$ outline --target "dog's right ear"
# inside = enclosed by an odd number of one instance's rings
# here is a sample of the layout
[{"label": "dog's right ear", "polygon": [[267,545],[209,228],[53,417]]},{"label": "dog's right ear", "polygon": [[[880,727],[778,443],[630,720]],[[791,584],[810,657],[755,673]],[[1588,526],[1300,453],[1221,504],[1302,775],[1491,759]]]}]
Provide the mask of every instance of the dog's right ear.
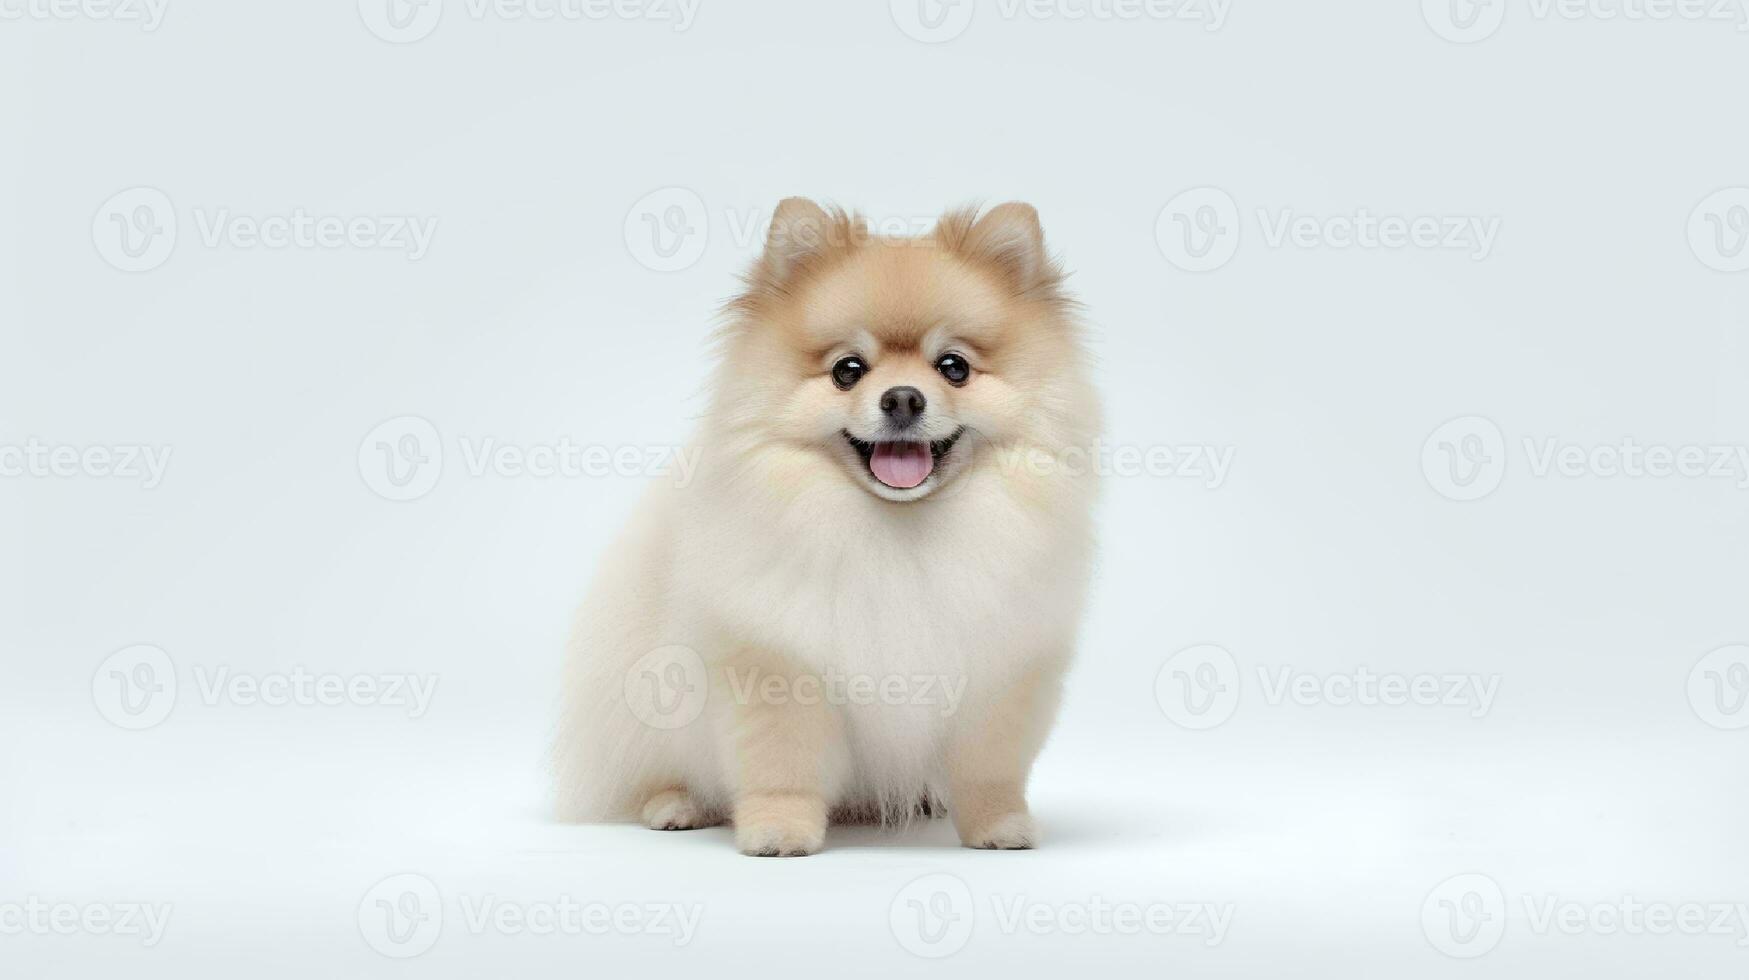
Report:
[{"label": "dog's right ear", "polygon": [[759,270],[763,285],[780,289],[800,271],[834,251],[856,246],[866,238],[866,229],[860,229],[861,222],[836,209],[829,212],[811,200],[799,196],[780,201],[773,216]]},{"label": "dog's right ear", "polygon": [[973,207],[944,214],[933,235],[950,250],[1002,273],[1017,291],[1024,295],[1049,298],[1057,297],[1063,273],[1047,254],[1037,211],[1030,204],[1010,202],[992,208],[980,218]]}]

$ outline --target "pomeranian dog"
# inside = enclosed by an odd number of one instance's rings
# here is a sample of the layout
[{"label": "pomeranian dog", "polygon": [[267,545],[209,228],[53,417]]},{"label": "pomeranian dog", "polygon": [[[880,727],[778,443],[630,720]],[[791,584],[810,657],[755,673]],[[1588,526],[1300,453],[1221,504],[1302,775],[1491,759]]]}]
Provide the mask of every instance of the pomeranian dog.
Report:
[{"label": "pomeranian dog", "polygon": [[680,830],[732,823],[738,849],[752,856],[798,856],[820,851],[830,821],[894,824],[947,811],[966,847],[1022,850],[1039,839],[1025,799],[1029,773],[1053,720],[1076,637],[1092,561],[1095,475],[1085,462],[1101,423],[1077,322],[1032,206],[1017,203],[947,214],[921,238],[874,237],[861,219],[793,197],[776,208],[764,251],[727,310],[708,410],[693,447],[698,461],[686,485],[655,485],[606,560],[580,610],[569,646],[555,764],[560,815],[568,820],[640,820],[654,830]]}]

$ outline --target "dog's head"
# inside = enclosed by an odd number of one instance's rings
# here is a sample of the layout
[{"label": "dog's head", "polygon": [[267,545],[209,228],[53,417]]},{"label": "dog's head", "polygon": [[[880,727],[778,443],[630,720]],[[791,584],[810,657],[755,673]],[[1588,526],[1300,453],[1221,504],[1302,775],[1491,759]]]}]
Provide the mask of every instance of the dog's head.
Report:
[{"label": "dog's head", "polygon": [[978,217],[972,210],[950,213],[920,239],[871,237],[861,219],[793,197],[776,209],[764,253],[749,274],[747,291],[732,303],[714,417],[752,452],[770,452],[779,477],[810,482],[822,466],[887,502],[904,503],[927,499],[975,467],[1017,450],[1054,450],[1097,425],[1069,303],[1060,291],[1061,272],[1046,252],[1037,213],[1029,204],[1003,204]]}]

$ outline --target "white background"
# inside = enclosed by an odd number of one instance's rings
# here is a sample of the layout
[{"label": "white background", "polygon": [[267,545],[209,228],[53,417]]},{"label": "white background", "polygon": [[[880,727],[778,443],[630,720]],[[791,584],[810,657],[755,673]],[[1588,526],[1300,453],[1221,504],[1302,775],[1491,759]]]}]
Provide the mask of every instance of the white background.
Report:
[{"label": "white background", "polygon": [[[1600,907],[1749,903],[1747,651],[1708,652],[1749,641],[1749,473],[1735,453],[1749,435],[1749,144],[1749,39],[1739,7],[1657,7],[1360,3],[1247,2],[1074,18],[1083,4],[704,3],[683,31],[666,5],[634,17],[536,19],[518,8],[415,7],[399,33],[376,1],[266,4],[169,0],[153,30],[88,6],[0,0],[0,464],[0,931],[27,902],[172,905],[162,940],[26,928],[0,932],[7,975],[266,976],[689,975],[887,975],[898,969],[1232,976],[1744,975],[1745,912],[1718,935],[1612,929]],[[679,835],[548,823],[542,766],[567,615],[646,477],[472,474],[465,445],[664,447],[683,441],[702,405],[706,335],[780,197],[811,194],[907,229],[969,200],[1034,202],[1086,308],[1114,446],[1230,449],[1226,479],[1132,474],[1107,481],[1101,570],[1066,708],[1033,785],[1045,846],[1029,854],[961,851],[944,822],[898,835],[835,830],[819,857],[761,862],[735,854],[727,829]],[[696,934],[518,935],[471,928],[465,911],[489,899],[525,908],[568,896],[581,903],[683,904],[701,914]],[[435,677],[428,712],[377,704],[274,706],[203,697],[201,680],[221,671],[258,680],[300,669],[321,675]],[[208,231],[292,216],[436,222],[428,247],[256,246]],[[1273,241],[1280,220],[1360,215],[1499,223],[1489,249],[1349,246],[1342,227]],[[1006,926],[1014,902],[1072,920],[1096,901],[1133,907],[1208,903],[1232,916],[1223,936]],[[1283,668],[1337,695],[1359,671],[1498,684],[1490,704],[1358,704],[1271,696]],[[164,651],[178,687],[161,724],[132,731],[105,658],[139,643]],[[392,502],[367,433],[412,416],[443,455],[417,500]],[[425,952],[385,939],[374,885],[398,873],[424,876],[443,919]],[[29,465],[31,446],[169,450],[162,481]],[[1607,450],[1625,443],[1726,452],[1727,476],[1612,475]],[[1174,652],[1211,643],[1231,654],[1216,715],[1187,716]],[[940,944],[919,940],[911,898],[960,916]],[[118,230],[145,201],[156,250],[130,259]],[[1550,901],[1587,913],[1574,935],[1537,922]],[[1179,217],[1217,236],[1201,264],[1185,254]],[[1537,465],[1547,447],[1581,447],[1570,473]]]}]

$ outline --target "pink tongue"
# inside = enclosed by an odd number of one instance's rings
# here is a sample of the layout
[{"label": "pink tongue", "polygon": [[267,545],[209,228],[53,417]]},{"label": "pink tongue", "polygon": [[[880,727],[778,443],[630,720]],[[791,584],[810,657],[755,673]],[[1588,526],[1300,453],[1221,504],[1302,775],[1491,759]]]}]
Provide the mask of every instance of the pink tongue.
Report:
[{"label": "pink tongue", "polygon": [[876,442],[869,461],[870,469],[883,484],[896,489],[909,489],[920,485],[929,475],[933,468],[933,459],[927,444],[920,442]]}]

